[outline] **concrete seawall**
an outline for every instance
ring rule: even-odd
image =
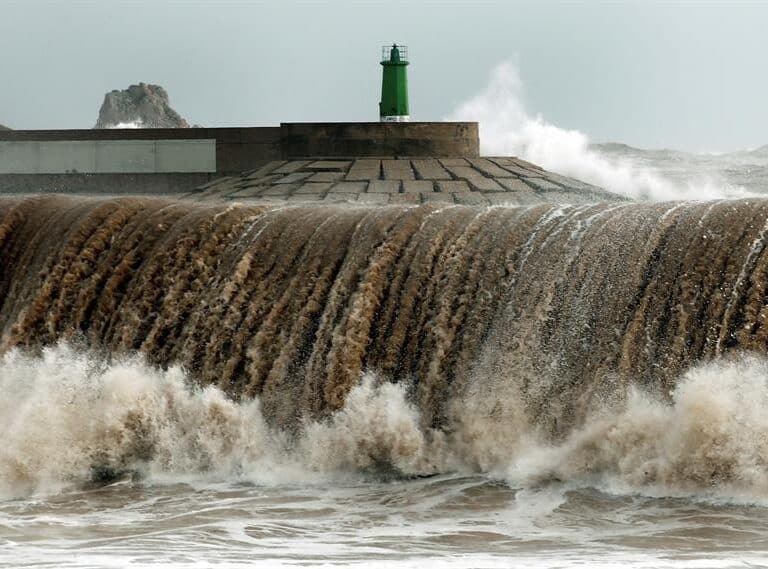
[[[12,192],[29,191],[101,192],[110,193],[171,193],[186,191],[211,179],[258,168],[273,160],[307,157],[374,157],[425,156],[440,157],[479,157],[478,125],[474,123],[283,123],[278,127],[161,129],[59,130],[0,131],[0,191]]]
[[[460,157],[479,157],[478,123],[446,122],[378,123],[282,123],[281,136],[282,159],[288,159],[312,156],[333,157],[433,157],[439,158]]]

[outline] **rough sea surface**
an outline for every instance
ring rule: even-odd
[[[590,148],[606,158],[631,164],[633,168],[648,170],[671,182],[678,187],[689,188],[688,196],[695,199],[715,193],[726,196],[735,197],[750,195],[766,195],[768,187],[768,145],[748,150],[717,153],[692,153],[667,149],[641,149],[619,143],[593,144]],[[707,188],[697,193],[696,188]]]

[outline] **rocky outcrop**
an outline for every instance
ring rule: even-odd
[[[12,129],[1,124],[0,125],[0,131],[8,131],[12,130]]]
[[[98,129],[119,127],[124,126],[138,128],[189,128],[189,123],[170,107],[168,93],[159,85],[141,83],[131,86],[124,90],[114,90],[106,94],[100,110],[98,119],[94,128]]]

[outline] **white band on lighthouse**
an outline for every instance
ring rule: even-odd
[[[410,115],[394,115],[392,116],[385,116],[381,117],[381,122],[410,122]]]

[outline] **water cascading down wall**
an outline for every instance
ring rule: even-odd
[[[208,205],[146,198],[97,199],[40,196],[0,199],[0,350],[20,346],[34,350],[63,340],[114,356],[139,351],[155,365],[182,364],[197,382],[216,385],[238,400],[259,395],[268,421],[288,429],[303,417],[321,418],[342,407],[349,391],[368,370],[384,381],[404,383],[426,427],[450,430],[452,410],[466,391],[479,388],[514,393],[544,432],[556,439],[581,422],[595,400],[635,384],[665,397],[686,368],[720,355],[748,350],[765,352],[768,311],[766,300],[768,200],[685,203],[609,203],[586,205],[477,208],[436,203],[409,207],[345,207]]]

